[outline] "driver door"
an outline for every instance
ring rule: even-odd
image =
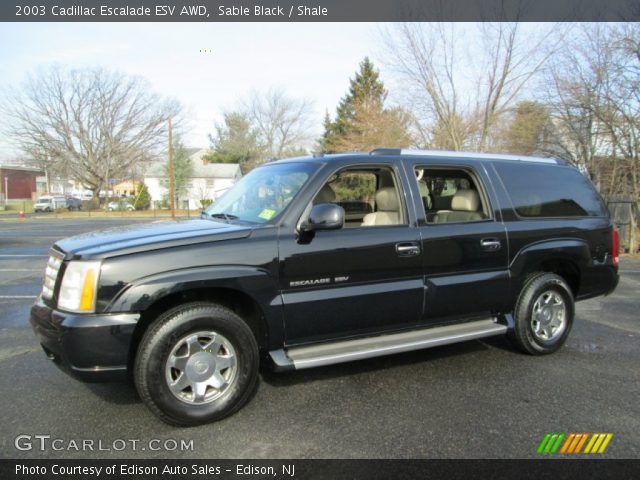
[[[313,203],[336,203],[344,207],[347,212],[345,226],[337,230],[316,231],[310,240],[301,242],[295,232],[280,234],[280,285],[284,306],[286,341],[288,345],[327,340],[394,330],[412,326],[420,322],[423,305],[423,288],[421,247],[418,229],[410,224],[397,174],[391,166],[363,167],[343,169],[320,189]]]

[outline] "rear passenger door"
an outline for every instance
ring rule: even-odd
[[[492,188],[483,165],[478,162],[473,164],[435,165],[415,163],[413,168],[416,179],[416,207],[421,240],[425,287],[425,306],[422,320],[427,323],[444,323],[464,318],[487,316],[506,308],[509,296],[508,247],[506,232]]]

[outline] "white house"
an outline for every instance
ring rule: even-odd
[[[215,200],[227,190],[242,177],[239,164],[213,163],[206,162],[202,157],[209,151],[206,149],[194,149],[190,156],[192,168],[191,173],[191,178],[187,181],[186,190],[178,199],[178,208],[186,208],[187,201],[190,209],[198,209],[202,208],[201,200],[207,199]],[[168,198],[167,160],[161,160],[150,164],[144,175],[144,180],[153,202],[160,202]]]

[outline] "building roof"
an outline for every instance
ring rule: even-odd
[[[208,149],[186,149],[190,154],[192,169],[191,178],[227,178],[232,179],[240,176],[240,165],[236,163],[209,163],[202,159],[209,151]],[[167,161],[163,159],[151,163],[145,172],[145,177],[167,178]]]
[[[25,171],[44,174],[44,170],[40,168],[31,166],[20,165],[4,164],[0,164],[0,170],[8,170],[21,171]]]

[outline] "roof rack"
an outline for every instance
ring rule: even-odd
[[[434,150],[402,149],[380,148],[369,151],[369,155],[396,155],[419,156],[424,156],[436,158],[448,157],[470,159],[500,160],[519,161],[565,165],[567,163],[560,159],[549,157],[539,157],[519,155],[500,154],[473,152]]]
[[[398,148],[376,148],[378,149],[374,149],[369,152],[370,155],[400,155],[402,152],[402,150]]]

